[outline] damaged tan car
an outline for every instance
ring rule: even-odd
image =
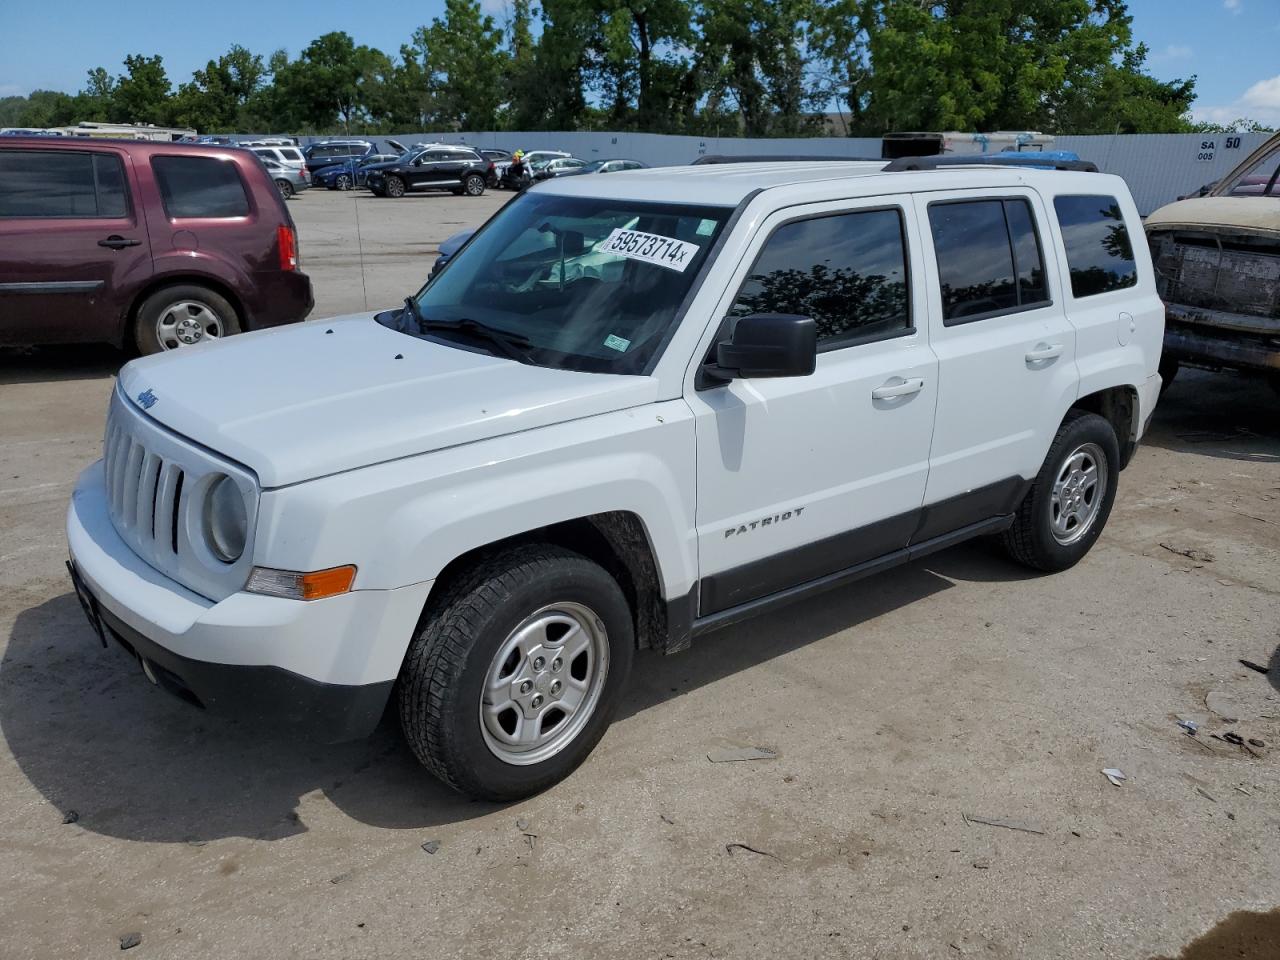
[[[1157,288],[1166,305],[1166,330],[1161,372],[1167,386],[1181,363],[1214,369],[1252,370],[1268,374],[1273,385],[1280,389],[1280,137],[1272,137],[1203,196],[1174,202],[1155,211],[1144,223],[1157,273]]]

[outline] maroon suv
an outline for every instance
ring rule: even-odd
[[[77,341],[106,341],[151,353],[237,333],[302,320],[314,305],[310,279],[298,269],[297,231],[272,179],[252,152],[227,146],[104,140],[0,137],[0,344],[42,344]]]

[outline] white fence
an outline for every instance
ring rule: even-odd
[[[857,158],[879,158],[879,138],[802,138],[780,139],[713,138],[633,133],[584,132],[507,132],[397,134],[392,138],[406,144],[421,142],[461,143],[479,147],[563,150],[584,159],[633,158],[654,166],[684,165],[705,154],[751,155],[812,154]],[[1124,177],[1143,215],[1226,174],[1249,153],[1266,140],[1269,134],[1202,135],[1198,133],[1100,136],[1058,136],[1052,148],[1073,151],[1083,159],[1095,162],[1101,170]]]

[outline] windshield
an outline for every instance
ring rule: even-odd
[[[1243,172],[1241,176],[1235,178],[1216,191],[1217,195],[1234,196],[1280,196],[1280,146],[1277,146]]]
[[[645,373],[665,342],[682,304],[733,208],[643,203],[622,200],[527,194],[507,205],[415,297],[424,327],[418,335],[452,337],[429,326],[467,321],[519,341],[528,363],[585,371],[631,374]],[[385,324],[413,334],[415,326],[396,313],[379,317]]]

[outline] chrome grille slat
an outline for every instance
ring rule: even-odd
[[[135,524],[139,525],[143,534],[154,538],[154,504],[161,458],[155,454],[147,452],[142,461],[136,495],[134,502]]]
[[[182,471],[175,463],[164,463],[162,467],[155,502],[154,541],[157,545],[172,549],[175,493],[177,478]]]
[[[142,468],[148,452],[140,444],[135,442],[130,447],[124,470],[124,480],[121,492],[121,515],[125,524],[130,527],[136,526],[138,521],[138,491]]]

